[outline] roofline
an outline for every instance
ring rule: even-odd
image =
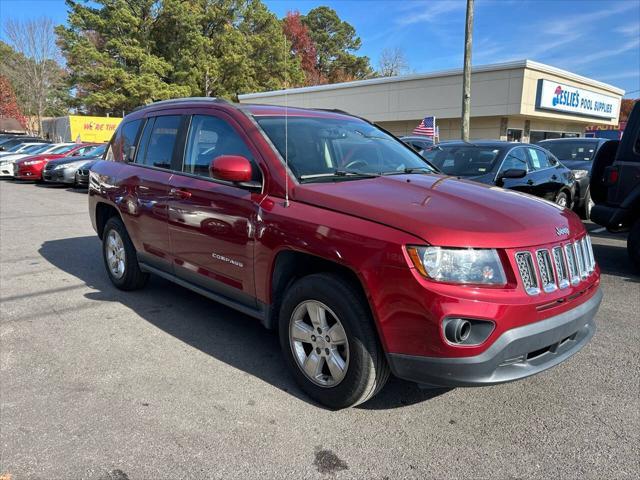
[[[144,109],[159,106],[166,106],[174,104],[187,103],[203,103],[230,104],[226,100],[214,97],[181,97],[178,98],[163,100],[140,106],[133,109],[130,113],[136,112]]]
[[[434,72],[368,79],[355,81],[287,89],[237,95],[240,101],[258,98],[265,98],[283,95],[284,93],[293,94],[332,90],[355,87],[425,79],[456,75],[462,75],[463,69],[450,69]],[[617,87],[555,67],[530,60],[525,59],[516,61],[476,66],[472,66],[472,73],[476,73],[523,68],[527,68],[566,77],[567,79],[590,84],[622,96],[626,91]]]

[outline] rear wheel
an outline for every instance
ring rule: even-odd
[[[280,312],[279,327],[280,341],[284,356],[296,381],[309,396],[320,403],[334,409],[350,407],[366,401],[378,392],[387,381],[389,374],[389,368],[379,342],[367,304],[360,293],[347,281],[336,274],[312,274],[295,282],[285,294]]]
[[[627,245],[628,253],[631,259],[635,265],[636,269],[640,271],[640,219],[637,219],[633,225],[629,233],[627,241]]]
[[[120,218],[114,216],[107,221],[103,232],[103,258],[106,270],[112,283],[118,288],[122,290],[133,290],[143,288],[148,280],[149,274],[142,271],[139,266],[135,249],[129,237],[125,227]]]

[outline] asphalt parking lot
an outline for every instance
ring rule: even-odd
[[[414,385],[393,379],[375,399],[357,408],[332,413],[309,402],[286,373],[276,335],[265,331],[253,320],[157,277],[144,290],[128,294],[112,287],[103,269],[99,242],[90,225],[85,192],[4,181],[0,185],[0,276],[1,298],[0,355],[0,478],[117,480],[193,478],[493,478],[636,478],[640,469],[640,278],[633,275],[626,253],[624,236],[601,232],[591,223],[595,254],[603,272],[604,300],[598,315],[599,330],[590,345],[567,362],[541,375],[516,383],[479,389],[421,390]]]

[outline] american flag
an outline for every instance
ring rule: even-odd
[[[413,131],[413,135],[419,135],[431,137],[434,137],[435,133],[435,116],[428,116],[423,119],[420,123]]]

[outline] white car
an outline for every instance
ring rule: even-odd
[[[8,155],[0,155],[0,177],[14,177],[14,166],[15,162],[25,157],[47,153],[57,153],[76,144],[70,142],[68,143],[49,144],[47,143],[35,143],[23,149],[19,152],[10,151],[4,152]]]
[[[27,142],[21,143],[16,145],[5,151],[0,152],[0,157],[6,157],[6,156],[35,150],[40,147],[47,145],[47,146],[52,144],[41,142]]]

